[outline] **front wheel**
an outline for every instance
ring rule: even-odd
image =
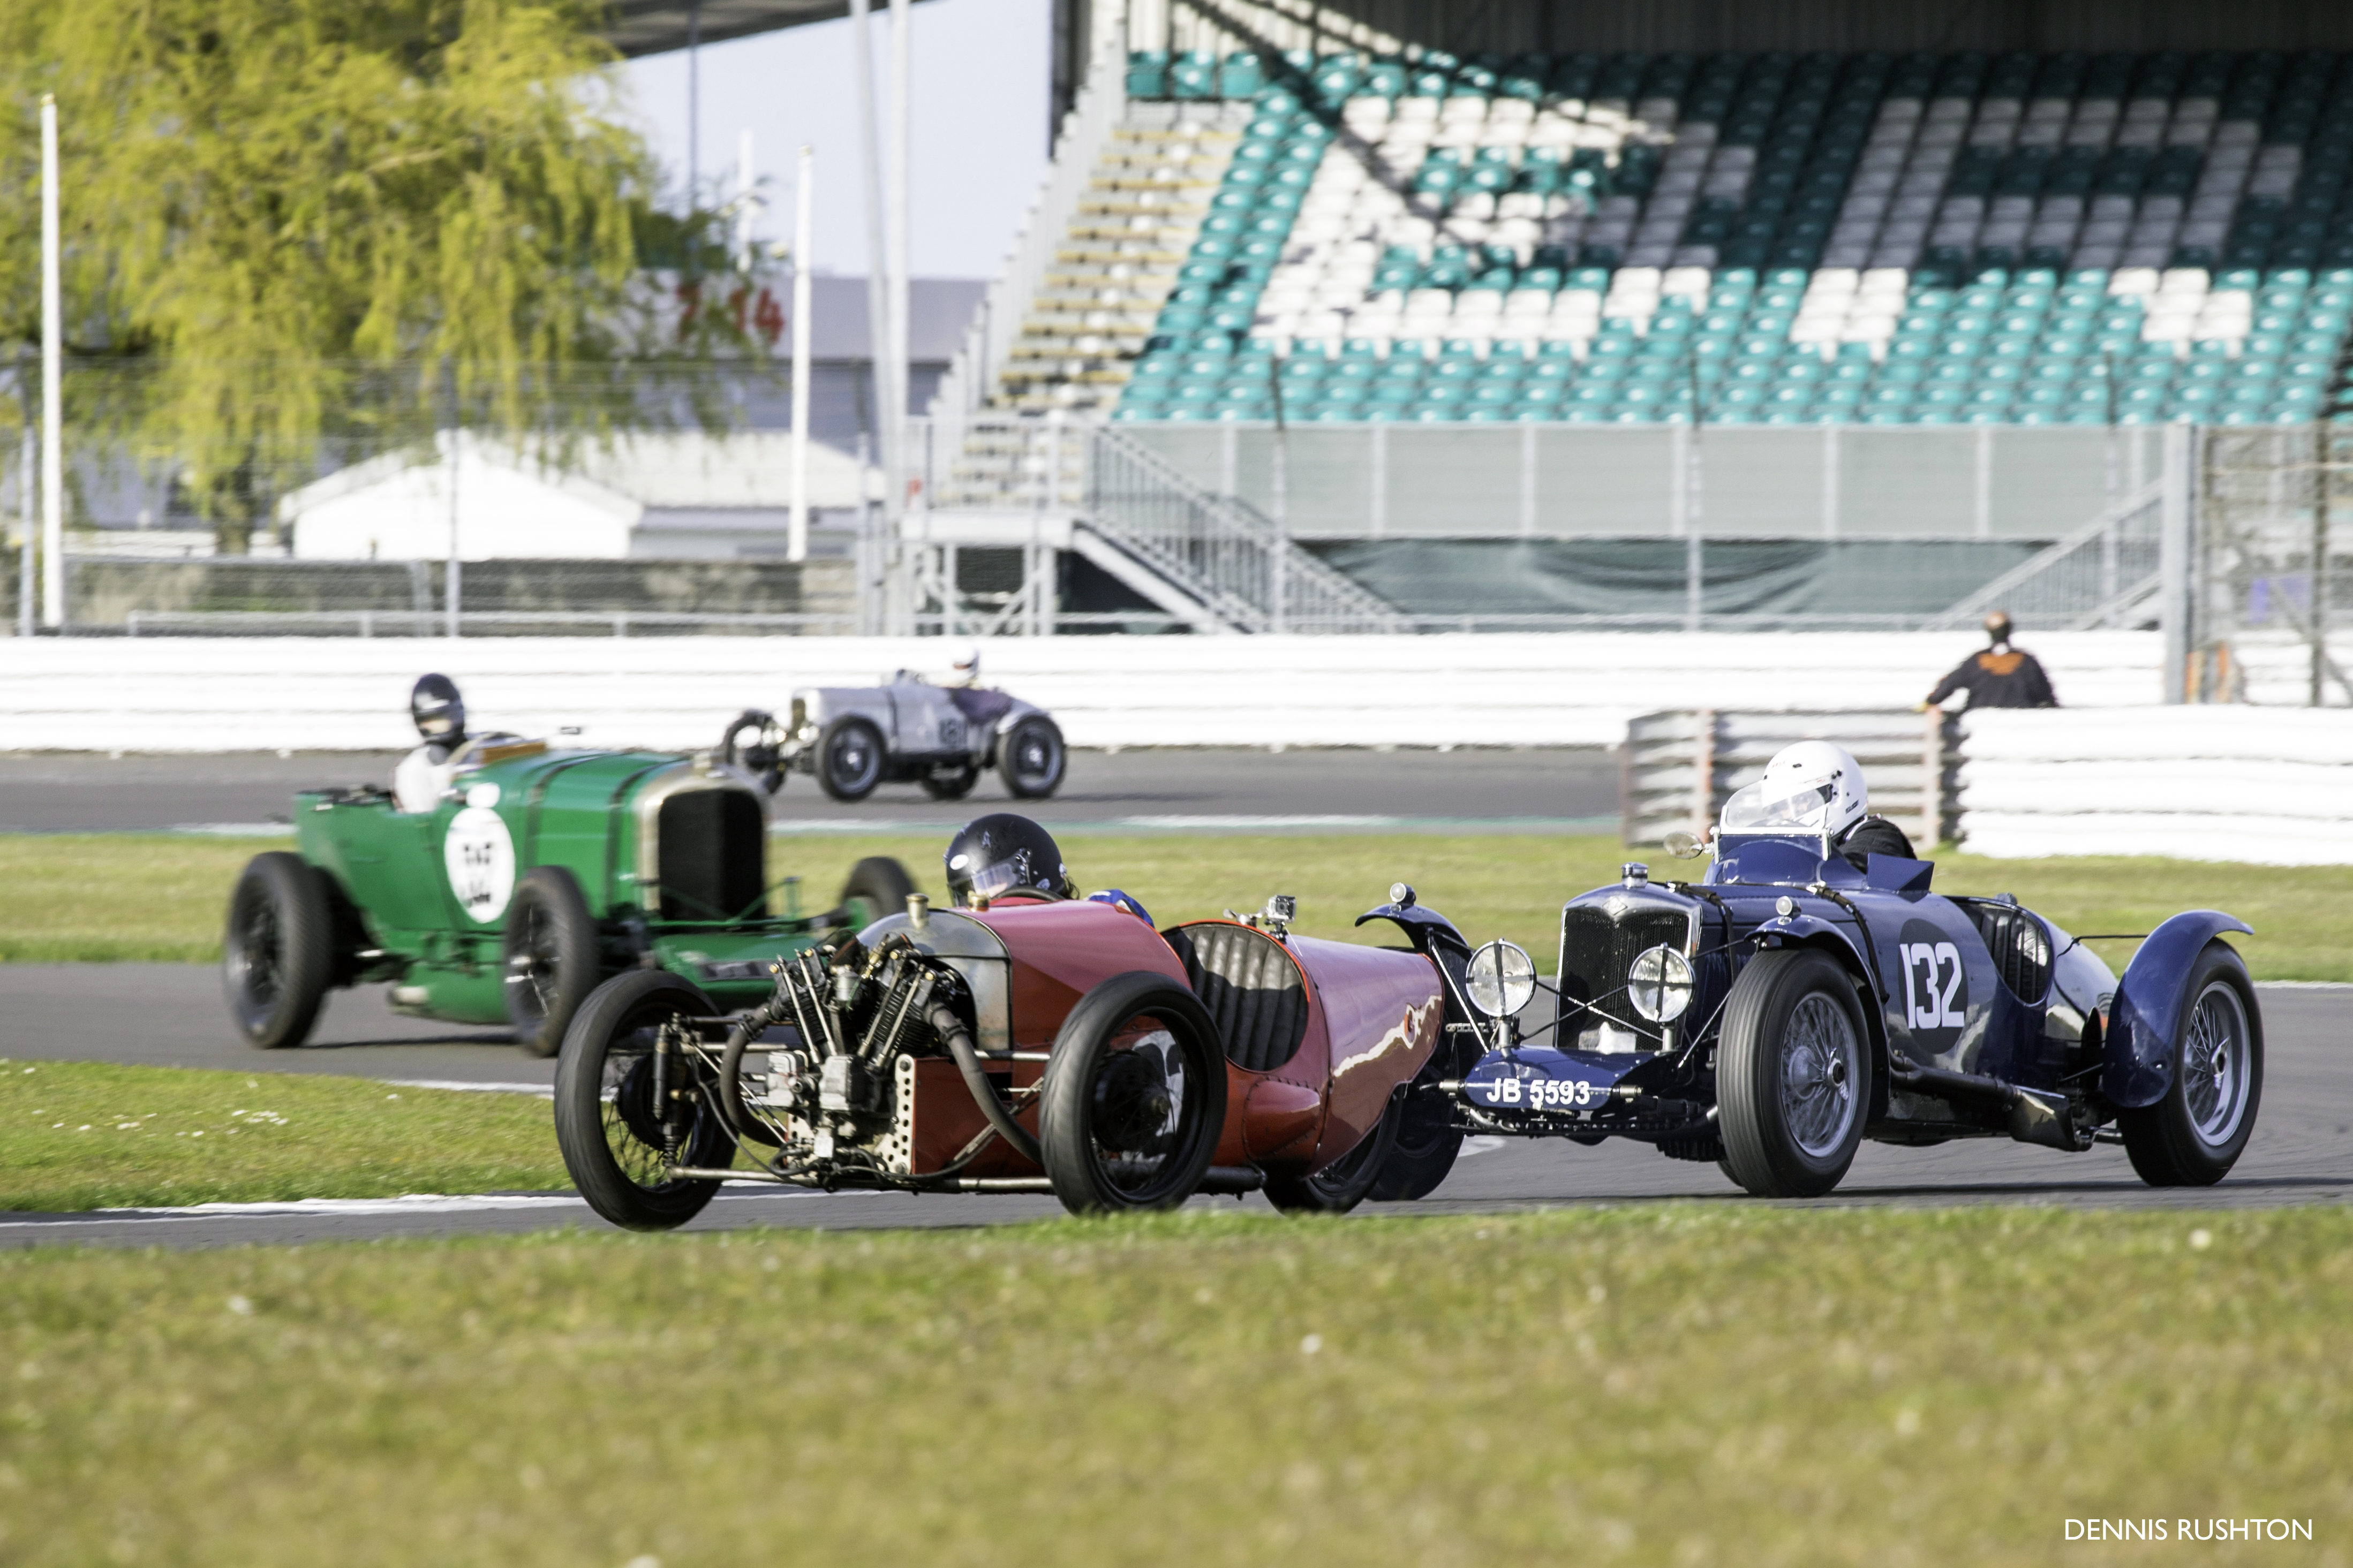
[[[565,868],[542,865],[525,872],[518,881],[505,918],[503,934],[505,1008],[518,1045],[528,1057],[543,1058],[556,1054],[575,1014],[598,984],[600,971],[597,928],[575,877]]]
[[[683,1049],[689,1020],[716,1016],[717,1010],[701,990],[664,970],[624,973],[596,989],[573,1019],[560,1053],[555,1080],[554,1121],[560,1152],[584,1199],[602,1216],[619,1226],[640,1230],[673,1229],[699,1214],[718,1189],[715,1180],[673,1178],[667,1173],[673,1165],[723,1167],[733,1151],[715,1100],[715,1079],[699,1053]]]
[[[1352,1150],[1321,1170],[1305,1176],[1270,1176],[1266,1185],[1267,1196],[1276,1208],[1287,1213],[1339,1215],[1349,1212],[1374,1192],[1377,1184],[1386,1174],[1406,1118],[1407,1096],[1393,1097],[1377,1123]]]
[[[852,717],[836,720],[826,727],[817,742],[816,771],[820,785],[830,797],[847,803],[864,799],[881,782],[885,763],[884,746],[879,731],[869,721]]]
[[[2120,1112],[2119,1128],[2135,1171],[2152,1187],[2216,1184],[2231,1170],[2251,1139],[2261,1096],[2264,1056],[2260,1013],[2243,962],[2226,942],[2210,942],[2193,967],[2184,994],[2189,999],[2177,1023],[2171,1056],[2171,1081],[2165,1094],[2152,1106]]]
[[[232,893],[224,938],[223,984],[231,1020],[248,1043],[262,1049],[300,1046],[313,1029],[334,969],[334,924],[323,875],[296,854],[280,851],[261,854],[249,862]]]
[[[1854,987],[1844,968],[1819,951],[1784,949],[1759,953],[1745,967],[1726,1001],[1716,1068],[1724,1169],[1739,1185],[1759,1197],[1814,1197],[1831,1192],[1847,1173],[1861,1143],[1870,1102],[1871,1057]]]
[[[1016,724],[1005,740],[999,765],[1010,794],[1019,798],[1045,798],[1054,794],[1062,781],[1066,765],[1066,750],[1059,728],[1045,716],[1033,714]]]
[[[1134,972],[1106,979],[1086,994],[1066,1017],[1046,1063],[1039,1115],[1039,1140],[1046,1172],[1060,1200],[1074,1214],[1176,1208],[1197,1190],[1223,1131],[1227,1094],[1225,1059],[1209,1016],[1190,990],[1157,973]]]

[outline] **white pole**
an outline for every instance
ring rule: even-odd
[[[66,611],[62,547],[61,318],[59,186],[57,110],[53,94],[41,99],[42,174],[41,216],[42,363],[42,460],[40,466],[42,518],[43,624],[52,629],[62,626]]]
[[[461,567],[459,531],[459,465],[462,450],[462,429],[455,410],[455,395],[453,387],[453,414],[445,466],[448,510],[448,542],[445,572],[446,601],[446,635],[453,639],[461,637]]]
[[[895,471],[895,426],[890,416],[889,344],[892,339],[882,168],[875,115],[869,0],[850,0],[859,93],[862,158],[867,190],[869,344],[879,462],[885,477],[884,496],[885,521],[896,514],[891,510],[889,476]]]
[[[754,132],[746,126],[739,133],[735,228],[735,247],[741,268],[748,275],[753,262],[754,230],[756,209]]]
[[[806,145],[799,150],[796,194],[796,217],[793,251],[791,378],[792,424],[790,513],[787,559],[797,563],[806,560],[807,546],[807,476],[811,372],[810,354],[812,295],[811,272],[813,211],[813,149]]]
[[[910,57],[911,37],[910,0],[889,0],[892,23],[890,90],[892,131],[890,166],[890,363],[893,393],[889,419],[893,430],[892,506],[894,513],[905,510],[909,476],[913,467],[907,441],[910,338],[909,311],[910,157],[911,132]]]
[[[37,434],[28,422],[23,433],[18,496],[21,528],[21,542],[17,636],[33,637],[37,621],[37,506],[34,489],[37,473]]]

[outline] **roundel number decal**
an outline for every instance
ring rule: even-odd
[[[496,811],[486,806],[470,805],[459,811],[451,821],[445,840],[445,866],[452,892],[471,919],[483,924],[496,921],[503,915],[512,891],[515,877],[515,852],[507,826]]]
[[[1922,1032],[1964,1027],[1968,1002],[1964,958],[1957,945],[1926,921],[1907,921],[1898,946],[1908,1027]]]

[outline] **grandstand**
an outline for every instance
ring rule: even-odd
[[[2258,424],[2311,420],[2335,391],[2353,307],[2353,205],[2337,209],[2353,156],[2353,62],[2329,52],[1694,54],[1398,58],[1134,53],[1126,87],[1136,102],[1248,104],[1251,113],[1116,409],[1120,420],[1240,419],[1371,420],[1649,423],[1699,416],[1714,423]]]
[[[2310,428],[2345,403],[2353,320],[2353,13],[2297,0],[2235,5],[1926,0],[1874,7],[1813,0],[1765,8],[1667,0],[1641,11],[1574,0],[1459,9],[1405,0],[1135,0],[1097,16],[1102,48],[1029,228],[935,402],[922,482],[930,507],[975,518],[965,540],[1028,537],[1029,513],[1063,515],[1108,569],[1145,553],[1122,518],[1222,519],[1197,540],[1159,529],[1146,596],[1180,616],[1208,591],[1168,560],[1258,559],[1257,625],[1299,624],[1279,604],[1301,551],[1408,622],[1423,626],[1957,625],[1995,593],[2043,625],[2147,625],[2156,614],[2159,531],[2186,527],[2211,442],[2177,427]],[[2309,538],[2284,510],[2274,531]]]

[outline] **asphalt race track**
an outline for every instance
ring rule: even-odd
[[[773,815],[780,828],[946,830],[982,812],[1019,808],[1053,826],[1228,831],[1256,826],[1274,830],[1516,830],[1615,832],[1620,776],[1613,749],[1558,748],[1436,750],[1174,748],[1071,752],[1064,787],[1044,802],[1015,803],[993,773],[963,803],[934,802],[914,784],[885,785],[857,805],[834,802],[807,776],[792,776],[774,801]],[[197,755],[0,752],[0,832],[137,831],[283,824],[296,788],[389,782],[396,753],[234,752]]]
[[[2158,1191],[2142,1186],[2116,1145],[2074,1156],[2004,1141],[1964,1142],[1925,1150],[1867,1145],[1830,1205],[2013,1203],[2091,1207],[2216,1208],[2353,1201],[2353,1047],[2344,1021],[2353,987],[2263,987],[2268,1075],[2254,1142],[2230,1179],[2216,1188]],[[311,1047],[277,1054],[250,1051],[228,1034],[213,970],[193,965],[0,965],[0,1055],[19,1059],[77,1059],[263,1071],[324,1071],[418,1083],[541,1089],[553,1081],[553,1062],[524,1058],[499,1035],[397,1018],[376,990],[337,994]],[[192,1247],[526,1231],[602,1223],[566,1194],[219,1207],[205,1211],[0,1216],[0,1246],[61,1244]],[[1437,1194],[1419,1205],[1359,1212],[1488,1212],[1536,1206],[1694,1200],[1745,1202],[1713,1166],[1667,1161],[1643,1146],[1616,1142],[1590,1150],[1562,1142],[1478,1141]],[[789,1193],[732,1188],[692,1226],[937,1226],[1008,1222],[1060,1214],[1050,1197]]]

